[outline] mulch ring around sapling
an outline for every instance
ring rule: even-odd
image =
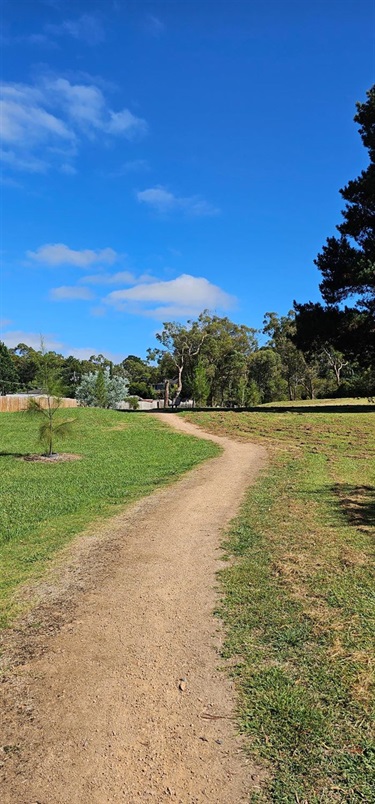
[[[22,460],[32,462],[37,462],[52,463],[79,460],[83,457],[77,454],[71,453],[53,453],[52,455],[34,454],[30,454],[22,456]]]

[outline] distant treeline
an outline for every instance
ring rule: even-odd
[[[358,357],[346,355],[327,341],[320,345],[309,344],[307,350],[299,349],[296,344],[298,334],[294,310],[281,317],[272,312],[265,315],[263,333],[268,339],[265,345],[259,347],[256,330],[204,311],[198,318],[185,324],[167,322],[157,337],[159,347],[148,351],[147,360],[131,354],[117,365],[102,355],[94,355],[87,360],[81,360],[73,356],[66,357],[53,351],[42,352],[24,344],[9,349],[0,342],[0,392],[5,394],[37,390],[41,359],[47,360],[50,368],[60,380],[62,395],[74,398],[83,376],[106,368],[111,377],[122,377],[128,381],[128,395],[149,398],[164,397],[167,385],[170,400],[178,402],[183,399],[193,399],[197,405],[244,406],[281,400],[312,399],[317,397],[366,396],[375,394],[375,375],[373,369]]]

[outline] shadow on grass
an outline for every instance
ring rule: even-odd
[[[307,496],[316,498],[317,496],[324,499],[326,503],[333,508],[336,515],[334,522],[338,527],[343,524],[343,520],[347,524],[357,527],[365,526],[370,527],[375,525],[375,487],[367,485],[354,485],[343,483],[337,483],[332,486],[328,486],[323,489],[308,493]]]
[[[344,514],[349,524],[356,526],[364,525],[371,526],[375,526],[375,487],[364,485],[353,486],[349,484],[334,484],[333,491],[337,499],[340,511]]]
[[[7,451],[0,451],[0,457],[9,457],[9,456],[17,458],[22,458],[26,457],[31,453],[23,453]]]
[[[205,413],[226,412],[241,414],[242,413],[290,413],[303,414],[320,413],[324,414],[331,413],[339,414],[346,413],[375,413],[375,405],[370,403],[368,404],[336,405],[312,405],[296,406],[280,406],[274,405],[270,406],[234,407],[217,407],[211,408],[207,407],[203,408],[197,407],[193,408],[173,407],[166,409],[151,409],[146,411],[138,410],[134,411],[122,410],[118,412],[125,413],[148,414],[159,413],[166,414],[187,412],[190,414],[205,412]]]

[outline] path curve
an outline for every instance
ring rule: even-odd
[[[237,513],[245,491],[265,461],[265,452],[261,447],[207,434],[174,414],[156,414],[159,419],[178,430],[214,441],[223,447],[223,453],[189,472],[174,484],[129,507],[124,514],[109,520],[100,540],[77,541],[73,577],[65,590],[66,618],[56,629],[49,624],[38,638],[30,658],[4,676],[5,749],[0,798],[4,804],[128,804],[140,801],[165,802],[170,800],[184,804],[238,804],[249,800],[249,793],[259,785],[259,772],[248,764],[233,726],[233,687],[227,675],[219,670],[220,623],[212,616],[217,599],[215,574],[220,567],[221,531]],[[65,610],[61,599],[46,606],[50,623]]]

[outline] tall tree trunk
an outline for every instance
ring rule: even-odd
[[[166,410],[169,406],[169,390],[170,384],[169,380],[165,380],[164,383],[164,407]]]
[[[176,406],[176,400],[181,397],[182,387],[182,376],[184,364],[182,360],[182,364],[178,366],[178,383],[175,398],[174,403]]]

